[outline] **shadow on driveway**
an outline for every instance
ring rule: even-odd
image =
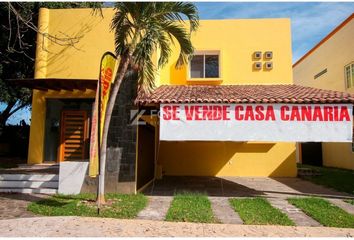
[[[278,178],[256,177],[206,177],[184,176],[165,176],[160,180],[156,180],[147,187],[143,192],[145,194],[151,196],[172,196],[176,193],[184,191],[205,193],[210,196],[235,197],[255,197],[259,196],[270,197],[282,197],[284,198],[294,196],[315,196],[331,198],[350,199],[354,199],[354,195],[340,192],[321,186],[299,178]]]

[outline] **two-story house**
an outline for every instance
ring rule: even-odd
[[[347,103],[353,100],[348,96],[342,93],[293,86],[290,19],[231,19],[229,20],[200,20],[200,29],[191,37],[196,51],[191,61],[180,69],[176,69],[177,51],[173,51],[168,64],[157,73],[155,90],[150,96],[137,96],[135,81],[125,81],[122,85],[113,114],[109,135],[107,173],[107,191],[134,192],[147,185],[153,179],[164,175],[181,176],[250,176],[295,177],[297,173],[296,162],[296,143],[292,141],[242,141],[220,140],[164,141],[160,140],[159,119],[153,121],[146,114],[159,109],[160,104],[169,103],[187,104],[192,103],[283,103],[317,103],[324,97],[322,103],[332,103],[329,97],[336,95],[339,100],[335,103]],[[58,38],[72,38],[72,44],[63,44],[56,42],[41,34],[38,35],[34,79],[22,81],[24,85],[34,88],[33,97],[28,164],[39,164],[44,162],[79,161],[88,159],[90,121],[99,71],[99,64],[102,54],[107,51],[114,51],[114,36],[109,27],[113,14],[113,9],[103,9],[103,16],[92,14],[92,9],[40,9],[39,30]],[[146,113],[139,118],[147,124],[131,124],[131,111],[137,112],[142,110]],[[246,139],[250,139],[258,129],[244,133]],[[290,128],[289,135],[296,135]],[[267,127],[259,127],[259,132]]]

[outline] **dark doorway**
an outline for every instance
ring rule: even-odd
[[[90,119],[92,111],[92,105],[95,99],[46,99],[46,117],[45,124],[44,157],[44,161],[59,161],[60,159],[59,153],[61,144],[60,139],[61,141],[62,117],[62,111],[85,111],[87,118],[87,125],[86,129],[89,131],[90,127],[89,128]],[[88,144],[86,148],[85,156],[88,156]],[[89,136],[89,132],[87,131],[87,136]]]
[[[139,125],[138,130],[138,152],[137,175],[137,190],[143,187],[147,184],[154,179],[155,163],[155,128],[147,123],[144,125]]]
[[[323,166],[322,155],[322,143],[314,142],[309,142],[307,143],[301,143],[301,144],[302,164],[306,164],[316,166]]]

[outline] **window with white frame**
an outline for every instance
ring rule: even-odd
[[[219,56],[220,56],[219,52],[213,51],[209,52],[198,52],[194,54],[190,62],[190,68],[189,77],[192,78],[220,78],[220,60]]]
[[[345,74],[346,88],[353,88],[354,86],[354,62],[351,63],[345,66]]]

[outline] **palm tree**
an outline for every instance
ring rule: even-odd
[[[197,30],[199,23],[199,17],[195,5],[187,2],[117,2],[115,5],[115,13],[112,20],[111,29],[115,31],[115,47],[116,54],[120,60],[115,81],[113,85],[107,106],[102,139],[100,158],[101,164],[100,173],[98,201],[104,204],[104,180],[106,157],[107,138],[109,125],[114,104],[121,84],[128,71],[129,67],[135,69],[137,73],[139,90],[149,92],[154,88],[155,72],[157,68],[160,68],[167,63],[171,52],[171,47],[176,41],[180,47],[179,57],[176,64],[176,68],[180,67],[188,62],[193,53],[194,49],[190,39],[191,33]],[[160,51],[157,67],[152,60],[152,54],[158,50]],[[189,24],[184,20],[189,19]]]

